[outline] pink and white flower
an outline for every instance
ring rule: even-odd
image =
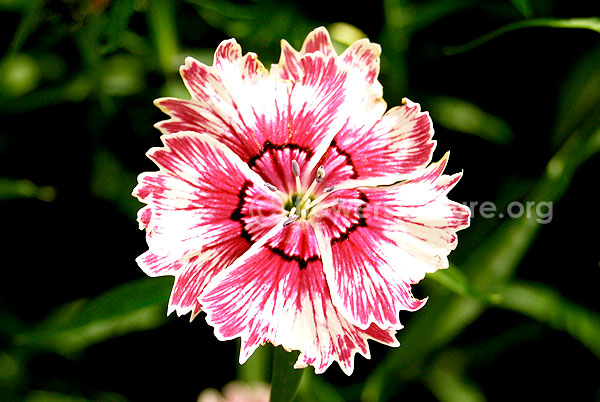
[[[207,66],[189,57],[180,71],[192,99],[161,98],[155,102],[170,118],[157,124],[164,145],[147,152],[160,170],[141,174],[134,195],[147,205],[137,214],[141,229],[145,229],[149,249],[136,260],[149,276],[173,275],[175,279],[167,313],[196,315],[203,311],[219,340],[241,338],[241,364],[261,345],[268,342],[301,352],[295,367],[313,366],[320,374],[335,360],[346,374],[353,372],[353,356],[358,352],[369,359],[368,339],[392,346],[399,346],[394,334],[400,329],[399,310],[418,310],[426,301],[413,298],[410,288],[427,274],[448,266],[448,253],[457,246],[456,232],[469,225],[469,209],[446,198],[461,176],[443,174],[449,156],[430,164],[435,144],[430,116],[409,100],[387,111],[378,77],[380,46],[365,39],[357,41],[338,56],[324,27],[311,31],[299,52],[283,40],[280,62],[267,71],[252,52],[244,55],[234,39],[222,42],[216,50],[213,66]]]

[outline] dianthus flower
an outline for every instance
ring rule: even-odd
[[[409,100],[387,111],[378,77],[380,46],[360,39],[338,56],[324,27],[311,31],[299,52],[283,40],[280,62],[267,71],[252,52],[244,55],[234,38],[219,44],[211,67],[188,57],[180,72],[192,99],[160,98],[155,104],[171,118],[157,124],[164,146],[151,149],[147,154],[160,170],[141,174],[133,195],[147,205],[137,214],[141,229],[145,229],[149,249],[136,260],[149,276],[173,275],[175,279],[167,311],[194,316],[204,311],[219,340],[241,338],[240,363],[245,362],[257,347],[267,342],[300,352],[295,368],[312,365],[319,374],[335,360],[346,374],[352,373],[355,352],[369,358],[368,339],[392,346],[400,345],[394,335],[400,329],[399,310],[418,310],[426,301],[414,298],[410,288],[427,274],[448,266],[448,254],[457,244],[456,232],[469,224],[469,209],[446,198],[461,176],[443,174],[449,156],[430,164],[435,144],[430,116]]]

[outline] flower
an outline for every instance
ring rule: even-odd
[[[170,118],[157,124],[164,146],[151,149],[147,154],[160,170],[141,174],[134,195],[147,205],[137,214],[141,229],[145,229],[149,249],[136,260],[149,276],[173,275],[175,279],[167,313],[190,314],[192,319],[203,311],[219,340],[241,338],[240,364],[246,361],[257,347],[267,342],[301,352],[294,367],[312,366],[320,374],[335,360],[346,374],[351,375],[355,353],[370,358],[368,339],[397,347],[396,331],[400,329],[399,310],[417,311],[426,301],[414,298],[410,288],[427,274],[448,266],[448,254],[457,244],[456,232],[469,225],[469,209],[446,198],[462,174],[443,175],[449,156],[430,164],[435,144],[430,116],[409,100],[387,111],[378,77],[380,46],[365,39],[357,41],[337,56],[325,27],[311,31],[299,52],[283,40],[280,62],[267,71],[252,52],[244,55],[234,38],[219,44],[211,67],[188,57],[180,72],[192,99],[161,98],[155,102]]]

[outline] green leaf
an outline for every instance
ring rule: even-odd
[[[463,45],[446,47],[443,52],[448,55],[453,55],[467,51],[479,46],[508,32],[524,28],[538,27],[553,28],[580,29],[585,29],[594,31],[600,34],[600,18],[594,17],[592,18],[573,18],[569,19],[547,18],[541,18],[529,19],[515,22],[502,27],[484,35],[474,40]]]
[[[513,4],[519,11],[523,16],[528,18],[532,16],[533,12],[532,7],[529,1],[527,0],[511,0]]]
[[[439,270],[427,277],[429,277],[447,288],[453,292],[459,295],[473,298],[480,301],[491,304],[496,304],[501,300],[501,296],[497,293],[489,293],[483,292],[475,288],[461,270],[455,265],[451,264],[450,268],[445,270]]]
[[[105,150],[98,150],[93,156],[93,168],[90,182],[92,194],[99,198],[108,200],[115,203],[118,208],[124,215],[134,219],[141,206],[140,202],[130,194],[137,183],[136,175],[125,168],[121,162],[111,153]]]
[[[13,37],[7,52],[7,57],[11,57],[20,51],[28,38],[44,20],[43,5],[43,1],[39,0],[28,0],[30,1],[14,2],[13,6],[16,8],[20,8],[23,15]]]
[[[296,398],[297,402],[343,402],[344,400],[336,388],[336,387],[324,380],[323,376],[314,374],[313,370],[303,370],[305,371],[300,384],[298,394]]]
[[[181,62],[178,58],[178,44],[176,24],[175,9],[172,0],[149,0],[147,13],[149,20],[148,22],[151,30],[161,68],[166,73],[177,71]]]
[[[136,8],[136,0],[121,0],[113,2],[113,3],[110,9],[107,22],[105,26],[105,34],[107,41],[102,53],[114,52],[120,46],[123,34],[127,32],[127,28],[129,21],[135,12]]]
[[[104,73],[101,80],[101,84],[103,92],[110,96],[126,96],[134,94],[142,90],[145,84],[143,74],[143,66],[141,60],[137,57],[119,54],[111,57],[106,60],[103,67]]]
[[[79,102],[88,96],[94,88],[95,82],[88,74],[80,74],[64,84],[54,87],[40,89],[26,94],[17,98],[3,99],[0,103],[0,112],[7,113],[23,113],[34,110],[40,109],[65,102]]]
[[[19,361],[9,354],[3,351],[0,351],[0,384],[7,384],[16,381],[19,377],[21,369]]]
[[[477,106],[472,103],[465,100],[451,97],[440,97],[430,99],[428,108],[435,122],[449,129],[456,131],[478,136],[494,143],[507,144],[511,142],[513,138],[513,133],[509,126],[501,119],[485,112]]]
[[[502,300],[499,306],[508,309],[519,312],[535,320],[548,325],[555,329],[565,331],[574,338],[578,340],[600,359],[600,315],[582,306],[567,299],[554,289],[545,285],[534,283],[519,282],[506,285],[500,291]]]
[[[34,390],[29,392],[23,400],[25,402],[92,402],[90,401],[99,402],[127,402],[127,399],[121,395],[113,392],[102,392],[94,396],[93,400],[74,395],[44,390]]]
[[[166,322],[166,302],[169,296],[172,280],[165,278],[145,278],[119,286],[95,298],[78,300],[65,305],[52,314],[36,328],[16,335],[14,339],[17,345],[38,347],[56,352],[61,354],[68,355],[110,338],[121,336],[128,333],[156,328]]]
[[[36,391],[32,391],[25,397],[24,402],[90,402],[90,400],[85,398],[66,394],[55,392],[39,390],[34,390]]]
[[[600,104],[600,70],[598,67],[600,64],[600,46],[597,46],[575,62],[563,84],[561,86],[556,111],[555,128],[552,138],[552,145],[556,147],[560,146],[565,140],[569,133],[573,132],[585,119],[589,115],[594,112],[594,108]]]
[[[49,202],[54,200],[56,196],[56,190],[50,186],[37,186],[29,180],[25,179],[18,179],[0,178],[0,200],[27,198],[35,198]]]
[[[466,378],[464,371],[465,360],[465,356],[458,351],[455,350],[441,354],[426,371],[425,378],[425,383],[440,402],[453,402],[457,401],[466,402],[484,402],[486,398],[481,389],[478,388],[476,384]]]

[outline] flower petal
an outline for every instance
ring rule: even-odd
[[[273,235],[268,235],[262,246],[250,251],[228,269],[220,273],[205,290],[200,299],[207,316],[207,322],[214,326],[217,338],[222,340],[240,337],[242,341],[240,363],[244,362],[258,346],[268,342],[301,352],[295,367],[314,366],[317,373],[322,373],[335,359],[347,375],[353,371],[353,356],[357,352],[369,358],[368,339],[373,339],[391,346],[398,346],[394,329],[383,330],[376,326],[361,329],[349,323],[333,306],[320,260],[316,258],[309,258],[304,261],[300,256],[314,255],[316,248],[315,238],[310,224],[305,221],[299,221]],[[290,245],[290,240],[300,239],[288,233],[292,230],[305,233],[305,246]],[[283,254],[272,245],[287,246],[291,255]]]
[[[341,56],[337,56],[326,29],[321,26],[310,33],[304,43],[301,51],[295,51],[286,41],[282,41],[282,50],[279,63],[271,67],[271,76],[307,85],[314,80],[313,73],[314,68],[310,60],[334,60],[337,70],[343,72],[342,78],[344,93],[343,103],[336,107],[337,114],[346,121],[340,132],[353,131],[359,130],[364,124],[365,120],[373,123],[380,119],[386,108],[386,104],[382,97],[383,91],[381,84],[377,80],[379,69],[379,56],[381,52],[380,46],[370,42],[366,39],[360,40],[348,47]],[[334,137],[323,137],[328,140],[315,153],[315,161],[309,166],[314,169],[320,157],[327,150],[327,146]],[[317,78],[326,81],[331,79],[327,76]],[[324,71],[323,67],[315,70]]]
[[[297,81],[301,80],[304,74],[303,68],[301,62],[302,57],[308,53],[312,53],[319,51],[324,55],[336,54],[331,41],[328,31],[323,27],[318,27],[308,34],[303,44],[301,51],[297,51],[285,40],[281,40],[281,52],[279,64],[272,65],[271,70],[271,75],[277,78],[288,80]]]
[[[432,138],[434,132],[429,114],[420,110],[420,105],[412,102],[405,98],[402,106],[390,109],[380,120],[368,122],[363,126],[353,128],[349,127],[337,133],[331,148],[337,152],[346,155],[348,163],[352,166],[353,174],[352,178],[360,180],[371,180],[377,185],[392,184],[400,180],[405,179],[421,170],[430,162],[436,143]],[[340,175],[328,178],[327,186],[338,185],[349,177]],[[320,163],[326,163],[327,152]]]
[[[281,198],[267,189],[263,180],[244,163],[229,149],[210,136],[187,132],[162,137],[165,147],[151,149],[147,155],[161,168],[158,172],[143,173],[139,177],[139,183],[134,190],[134,195],[147,204],[138,215],[140,226],[146,229],[149,250],[137,259],[138,264],[150,276],[172,275],[176,276],[168,312],[175,311],[180,315],[192,310],[197,314],[200,310],[196,299],[202,290],[215,274],[229,265],[248,250],[255,238],[262,236],[283,217]]]
[[[359,189],[366,201],[359,212],[362,220],[348,229],[340,238],[328,214],[317,215],[315,230],[323,263],[324,270],[331,291],[333,303],[348,320],[361,328],[367,328],[374,323],[383,328],[400,326],[398,315],[400,310],[415,310],[421,307],[425,301],[416,300],[411,294],[411,285],[421,280],[425,274],[448,266],[447,256],[456,246],[456,232],[468,226],[470,210],[465,206],[448,200],[446,194],[459,180],[460,174],[449,176],[442,174],[448,160],[446,155],[441,161],[428,167],[419,177],[387,187]],[[338,197],[334,192],[331,197]]]
[[[309,33],[305,39],[302,48],[300,52],[302,55],[310,53],[320,52],[324,54],[324,55],[335,54],[335,51],[331,42],[330,36],[327,30],[323,27],[318,27]]]
[[[371,42],[367,39],[361,39],[351,44],[339,57],[347,64],[349,69],[361,77],[361,79],[365,81],[367,85],[374,85],[377,89],[372,91],[377,93],[381,96],[383,89],[377,80],[380,65],[379,58],[381,54],[381,49],[380,45]]]
[[[320,48],[319,52],[305,54],[298,62],[301,66],[303,74],[299,83],[268,75],[253,53],[242,56],[241,47],[233,40],[225,41],[217,48],[213,66],[209,67],[191,58],[187,58],[181,69],[181,74],[188,89],[192,96],[192,100],[180,100],[172,98],[160,98],[156,103],[171,118],[156,125],[165,135],[187,130],[208,134],[219,140],[238,154],[243,161],[247,162],[261,154],[269,143],[275,145],[294,144],[311,152],[317,149],[322,153],[331,139],[344,125],[349,117],[355,110],[345,106],[351,88],[346,81],[347,67],[337,60],[335,53],[329,56],[324,35],[328,38],[326,31],[314,35],[306,44],[307,49]]]

